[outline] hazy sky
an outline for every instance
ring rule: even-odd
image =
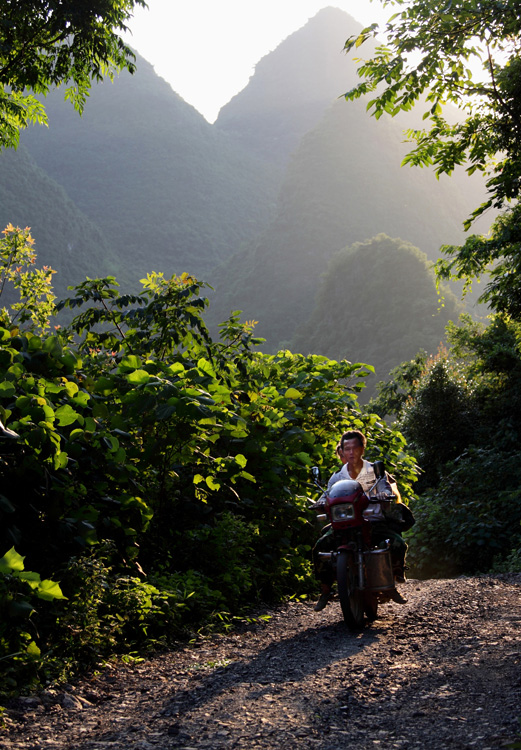
[[[196,108],[211,122],[215,119],[219,109],[246,85],[256,63],[288,36],[301,27],[322,8],[330,6],[339,7],[363,24],[387,19],[393,12],[392,8],[382,9],[380,0],[332,0],[328,3],[321,0],[147,0],[149,10],[138,9],[131,24],[132,34],[126,37],[127,42],[154,66],[156,73],[166,79],[175,91]]]

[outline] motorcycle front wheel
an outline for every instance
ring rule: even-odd
[[[378,597],[374,594],[370,593],[366,593],[364,601],[364,608],[365,614],[369,622],[373,622],[377,619],[378,613]]]
[[[362,592],[356,587],[356,567],[353,555],[343,549],[337,556],[337,588],[344,620],[348,627],[352,630],[358,630],[363,626],[364,616],[364,601]]]

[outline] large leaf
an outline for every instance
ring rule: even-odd
[[[55,413],[55,416],[60,426],[67,426],[72,424],[77,421],[82,425],[84,420],[70,405],[66,404],[58,408]]]
[[[23,571],[24,567],[24,562],[25,557],[23,557],[17,553],[13,546],[0,560],[0,573],[8,574],[17,571]]]
[[[59,599],[63,600],[68,598],[64,596],[58,583],[47,579],[42,581],[38,588],[36,592],[39,598],[45,600],[50,601],[54,599]]]

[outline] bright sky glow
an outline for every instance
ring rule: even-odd
[[[330,6],[339,7],[365,26],[374,21],[382,23],[393,14],[393,8],[382,9],[380,0],[283,0],[148,0],[148,10],[138,8],[131,24],[132,34],[125,37],[126,41],[154,66],[156,73],[168,81],[174,90],[212,122],[216,119],[219,109],[247,84],[257,62],[276,47],[282,40],[301,27],[322,8]]]

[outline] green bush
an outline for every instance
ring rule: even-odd
[[[416,519],[416,523],[409,535],[409,559],[417,574],[423,577],[436,576],[448,576],[466,573],[488,572],[501,554],[512,549],[519,538],[519,529],[521,521],[521,500],[519,490],[521,479],[521,468],[517,451],[508,453],[501,451],[499,442],[494,448],[470,448],[453,463],[447,466],[447,473],[436,488],[421,495],[412,505]]]
[[[163,647],[216,621],[227,624],[255,603],[307,592],[314,586],[310,572],[310,551],[314,536],[305,498],[311,465],[317,464],[327,473],[333,467],[335,442],[347,426],[364,428],[375,451],[410,492],[416,469],[401,435],[380,423],[377,416],[358,412],[356,395],[368,370],[364,365],[283,351],[273,355],[260,354],[251,323],[241,323],[237,313],[222,325],[219,341],[212,340],[204,322],[204,285],[187,275],[166,279],[159,273],[144,278],[141,295],[121,295],[113,278],[85,281],[60,305],[78,313],[69,328],[38,334],[30,320],[26,329],[6,320],[0,331],[0,419],[20,435],[12,456],[3,465],[0,542],[8,550],[14,542],[33,570],[62,584],[66,599],[33,614],[35,673],[39,679],[60,679],[117,654]],[[12,658],[0,666],[17,671]],[[12,625],[6,624],[6,638],[11,638]]]

